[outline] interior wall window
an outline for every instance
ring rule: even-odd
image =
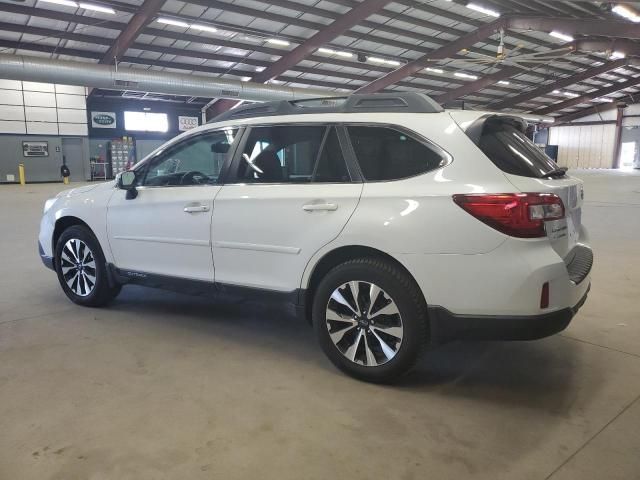
[[[398,130],[388,127],[362,126],[349,126],[347,129],[360,167],[366,180],[375,181],[393,180],[411,177],[438,168],[444,164],[445,160],[442,155],[421,142]]]
[[[298,183],[321,182],[342,182],[350,180],[335,129],[322,126],[270,126],[252,128],[238,170],[238,180],[249,183]]]
[[[181,142],[150,160],[148,164],[140,166],[145,171],[141,184],[147,186],[188,186],[213,184],[217,183],[223,165],[232,146],[237,139],[238,129],[225,129],[197,135]]]
[[[125,111],[124,113],[125,129],[129,131],[165,132],[169,131],[168,116],[164,113],[140,112],[130,111]]]

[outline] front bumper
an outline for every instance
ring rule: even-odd
[[[457,315],[440,306],[428,306],[428,313],[431,332],[431,343],[436,344],[441,344],[456,340],[534,340],[552,335],[566,329],[572,319],[585,302],[590,288],[590,283],[586,291],[577,304],[571,307],[544,314],[520,316],[489,316]]]
[[[46,255],[42,246],[40,242],[38,242],[39,254],[42,261],[45,266],[50,269],[55,271],[54,260],[53,262],[53,257]]]

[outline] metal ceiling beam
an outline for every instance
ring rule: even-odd
[[[550,93],[554,90],[567,87],[595,76],[603,74],[611,70],[624,66],[626,63],[626,59],[621,59],[608,62],[600,66],[589,69],[575,75],[560,79],[552,83],[510,98],[498,103],[490,105],[492,109],[500,110],[511,107]]]
[[[500,81],[511,77],[515,75],[523,73],[522,69],[515,67],[507,67],[494,73],[484,76],[479,79],[447,92],[441,95],[435,96],[434,99],[441,104],[460,98],[493,85]]]
[[[416,73],[441,59],[447,58],[456,54],[461,50],[487,38],[494,34],[504,26],[504,19],[498,19],[481,27],[474,31],[457,39],[438,49],[416,60],[407,63],[397,69],[378,79],[373,81],[357,90],[358,93],[372,93],[380,90]]]
[[[507,20],[507,28],[512,29],[529,30],[543,32],[549,32],[555,30],[571,35],[576,34],[600,36],[634,39],[640,39],[640,28],[636,24],[629,22],[607,20],[562,18],[542,17],[512,17]]]
[[[142,30],[155,16],[165,3],[165,0],[145,0],[116,39],[113,44],[100,60],[99,64],[110,64],[115,61],[120,56],[125,54],[127,50],[136,39]]]
[[[614,103],[603,105],[599,105],[579,110],[556,118],[554,124],[555,125],[560,125],[570,123],[578,119],[591,115],[600,114],[617,109],[617,104],[620,103],[632,104],[637,103],[640,99],[638,95],[632,95],[634,94],[617,99]]]
[[[640,77],[617,83],[609,87],[590,92],[575,98],[570,99],[548,107],[536,110],[532,113],[543,115],[546,115],[553,112],[576,106],[580,104],[587,103],[596,98],[599,98],[622,90],[640,85]]]
[[[303,60],[320,47],[332,41],[346,31],[380,10],[393,0],[368,0],[361,3],[356,7],[341,16],[332,23],[315,34],[292,50],[283,56],[277,61],[263,71],[255,75],[252,80],[256,82],[265,82],[290,69]]]
[[[604,39],[600,38],[598,39],[579,39],[574,42],[574,44],[576,51],[601,52],[605,53],[609,55],[615,52],[620,52],[628,56],[640,56],[640,43],[630,40],[622,38],[610,38]]]

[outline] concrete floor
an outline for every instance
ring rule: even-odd
[[[417,369],[398,386],[378,386],[357,382],[336,371],[316,346],[311,329],[279,309],[253,304],[216,303],[203,299],[128,286],[111,308],[94,310],[75,306],[64,297],[53,274],[39,263],[35,240],[43,202],[63,185],[0,186],[0,479],[248,479],[463,479],[639,479],[640,467],[640,174],[595,171],[575,173],[586,180],[585,224],[589,226],[596,257],[590,298],[566,333],[536,342],[452,344],[426,355]]]

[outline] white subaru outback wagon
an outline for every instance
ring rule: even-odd
[[[581,181],[566,174],[523,134],[527,124],[518,116],[467,111],[446,111],[428,97],[416,92],[254,104],[227,112],[210,123],[174,138],[112,182],[85,186],[64,192],[46,202],[39,237],[40,254],[44,264],[55,270],[64,293],[75,303],[95,307],[109,303],[128,282],[210,296],[227,292],[293,303],[311,321],[324,352],[337,367],[360,379],[380,382],[393,380],[414,365],[425,347],[457,339],[524,340],[544,337],[563,330],[586,299],[593,256],[580,218],[584,191]]]

